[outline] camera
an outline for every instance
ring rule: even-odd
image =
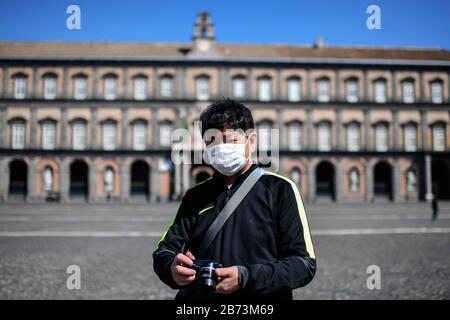
[[[222,266],[221,264],[211,260],[194,260],[192,266],[187,267],[196,270],[196,275],[195,286],[198,291],[203,294],[207,294],[211,293],[215,290],[218,279],[217,275],[215,273],[215,268],[221,268]]]

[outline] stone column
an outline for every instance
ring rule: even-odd
[[[431,101],[431,97],[428,99],[425,98],[425,87],[424,74],[422,69],[419,73],[419,79],[420,93],[419,91],[420,96],[418,100],[420,102],[427,102]]]
[[[396,151],[400,149],[399,138],[399,125],[398,114],[398,110],[394,109],[396,110],[392,110],[393,128],[392,133],[393,131],[393,138],[394,150]]]
[[[33,69],[32,89],[32,93],[31,94],[32,98],[40,98],[44,95],[40,93],[39,86],[39,77],[38,66],[34,66]]]
[[[341,74],[339,69],[336,69],[335,72],[335,99],[336,101],[340,101],[344,99],[342,99],[341,86]]]
[[[365,177],[366,191],[366,202],[372,202],[373,200],[373,169],[369,159],[366,159],[365,166]]]
[[[248,74],[247,89],[246,91],[248,99],[251,100],[254,98],[253,87],[253,71],[252,67],[249,67],[248,70]]]
[[[70,175],[70,170],[69,165],[67,160],[63,158],[59,158],[59,178],[60,188],[59,190],[61,199],[60,199],[62,203],[67,203],[69,199],[69,195]]]
[[[311,201],[315,201],[316,192],[315,187],[316,189],[315,182],[315,172],[314,167],[312,161],[312,159],[308,159],[307,167],[308,181],[308,190],[309,200]]]
[[[98,163],[98,159],[96,158],[91,158],[90,164],[88,172],[89,172],[89,176],[88,181],[89,185],[88,187],[89,197],[88,201],[91,203],[95,203],[96,202],[97,188],[97,179],[98,167],[97,169]]]
[[[34,149],[38,148],[38,132],[37,113],[37,108],[35,107],[31,107],[30,110],[31,114],[30,133],[30,146],[33,150]]]
[[[282,149],[286,149],[287,147],[287,142],[286,144],[287,139],[285,132],[286,134],[286,132],[283,121],[283,111],[279,108],[277,108],[276,111],[276,122],[278,127],[279,133],[279,148]]]
[[[8,193],[9,177],[9,171],[7,167],[7,159],[5,158],[0,157],[0,203],[5,202],[6,202]]]
[[[121,113],[121,143],[122,149],[126,149],[125,150],[129,148],[128,141],[128,127],[129,129],[128,122],[128,107],[124,106],[122,106]]]
[[[8,93],[9,72],[9,69],[7,64],[3,65],[3,80],[2,93],[2,97],[4,98],[8,98],[9,94]]]
[[[312,139],[313,135],[313,129],[312,112],[311,107],[309,107],[306,109],[307,123],[307,150],[311,150],[314,148]]]
[[[66,66],[64,66],[63,71],[63,91],[61,95],[62,98],[67,99],[69,98],[69,84],[68,67]]]
[[[6,112],[6,108],[0,107],[0,149],[3,148],[7,148],[7,125]]]
[[[369,81],[368,70],[366,69],[365,68],[363,73],[364,89],[364,101],[367,101],[371,100],[369,96]]]
[[[181,66],[177,67],[176,76],[177,74],[177,84],[176,86],[177,90],[177,94],[178,98],[185,98],[186,94],[185,81],[186,74],[185,70],[186,71],[184,66]]]
[[[27,180],[27,197],[26,201],[28,202],[32,202],[36,200],[36,159],[34,158],[30,158],[28,171]]]
[[[130,93],[128,86],[129,87],[128,68],[129,67],[125,66],[123,68],[123,79],[122,84],[123,88],[122,89],[122,95],[123,99],[131,99],[129,98],[132,97],[131,91]]]
[[[398,158],[396,158],[394,163],[393,178],[392,176],[393,186],[393,198],[394,202],[398,202],[401,201],[401,179],[400,162]]]
[[[342,123],[341,118],[342,120],[341,113],[341,109],[336,109],[335,112],[336,116],[335,129],[336,134],[335,141],[335,146],[336,150],[340,150],[342,149],[341,136]]]
[[[126,204],[129,200],[130,185],[129,187],[130,180],[130,167],[127,162],[127,158],[125,157],[121,157],[120,160],[120,192],[121,202]]]
[[[153,65],[152,72],[153,77],[152,94],[153,98],[155,98],[159,97],[158,88],[158,79],[157,68],[154,66]]]
[[[152,111],[152,148],[154,148],[155,149],[159,147],[159,127],[158,123],[159,119],[159,110],[155,108],[154,108],[150,111]]]
[[[60,109],[61,111],[61,115],[60,134],[60,148],[63,149],[71,149],[69,148],[68,147],[67,134],[67,130],[69,130],[68,121],[68,117],[67,112],[68,112],[66,107],[61,107]]]
[[[420,113],[420,122],[422,138],[421,144],[422,150],[428,150],[429,148],[427,141],[428,126],[427,123],[427,113],[425,110],[421,110]]]
[[[426,201],[430,202],[433,198],[432,183],[432,172],[431,165],[432,159],[430,154],[426,154],[425,157],[425,172],[426,192],[425,197]]]
[[[339,202],[342,200],[343,196],[343,165],[342,160],[343,159],[339,158],[337,159],[337,163],[335,175],[335,183],[336,197],[336,201]]]
[[[371,123],[370,110],[368,109],[364,109],[364,120],[365,140],[365,149],[367,150],[371,150],[372,146],[371,127]]]
[[[309,66],[307,69],[307,77],[306,75],[307,80],[306,85],[307,85],[306,90],[307,101],[311,101],[313,97],[312,96],[312,80],[311,69]]]
[[[282,79],[281,70],[279,67],[276,72],[276,94],[275,96],[277,100],[282,100]]]
[[[153,169],[151,173],[151,201],[154,202],[159,202],[161,197],[160,192],[160,181],[159,166],[159,162],[160,158],[155,158],[154,161]]]
[[[392,72],[391,70],[391,74],[392,90],[392,96],[391,101],[396,102],[400,101],[399,100],[398,98],[399,96],[397,90],[397,73],[394,69]]]
[[[97,66],[94,66],[93,71],[93,85],[92,94],[94,99],[98,99],[99,97],[99,93],[98,86],[99,88],[98,70]]]
[[[97,140],[98,119],[98,112],[97,107],[92,107],[91,110],[91,124],[90,122],[91,128],[90,126],[91,134],[90,139],[91,139],[90,143],[91,149],[96,149],[98,145],[97,142],[98,138]]]

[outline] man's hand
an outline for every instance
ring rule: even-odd
[[[174,280],[178,285],[183,286],[192,283],[195,279],[196,271],[188,268],[183,265],[191,266],[195,258],[189,250],[186,254],[179,253],[174,259],[171,268],[171,272]]]
[[[239,274],[238,269],[235,265],[231,267],[223,268],[218,268],[215,270],[216,274],[219,278],[219,282],[216,288],[216,293],[229,294],[239,289]]]

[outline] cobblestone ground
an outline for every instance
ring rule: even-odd
[[[41,205],[7,204],[0,205],[0,299],[173,299],[175,292],[162,284],[153,272],[151,254],[160,236],[172,219],[177,207],[176,203],[164,205]],[[318,271],[314,280],[306,287],[295,290],[295,299],[450,299],[450,203],[441,203],[439,220],[431,223],[428,205],[421,203],[397,205],[388,204],[360,205],[312,204],[306,206],[318,262]],[[81,269],[81,290],[68,290],[66,286],[66,268],[70,265],[78,265]],[[378,265],[381,271],[381,290],[369,290],[365,283],[369,276],[366,272],[368,265]]]

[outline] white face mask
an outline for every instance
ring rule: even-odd
[[[214,168],[222,174],[226,176],[231,176],[237,173],[241,169],[243,168],[248,158],[245,157],[245,148],[246,144],[220,143],[207,148],[207,152],[210,163]]]

